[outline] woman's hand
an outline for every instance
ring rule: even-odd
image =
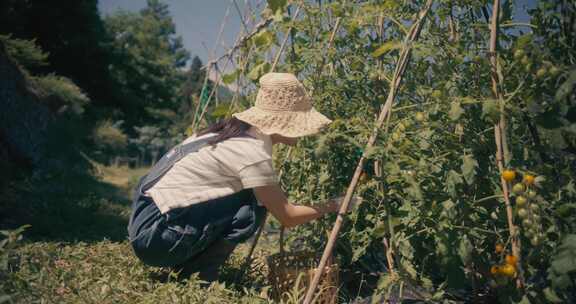
[[[292,227],[309,222],[327,213],[334,213],[339,211],[343,197],[332,199],[323,204],[310,206],[302,205],[297,205],[289,203],[284,193],[278,185],[270,185],[268,186],[257,187],[253,189],[257,200],[262,203],[281,224],[286,227]],[[358,197],[353,197],[348,209],[351,210],[362,200]]]

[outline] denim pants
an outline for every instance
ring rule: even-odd
[[[222,239],[234,243],[240,243],[251,237],[263,220],[266,209],[258,205],[252,189],[245,189],[239,192],[223,197],[196,204],[183,208],[172,210],[162,215],[152,198],[147,196],[141,196],[133,203],[132,212],[128,226],[129,240],[137,257],[146,264],[151,266],[170,267],[179,265],[198,255],[215,242]]]

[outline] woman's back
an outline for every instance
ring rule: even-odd
[[[272,166],[272,146],[269,136],[256,132],[247,136],[233,137],[217,143],[204,147],[197,152],[189,154],[178,162],[150,189],[146,193],[153,198],[161,212],[165,213],[171,209],[189,206],[193,204],[228,195],[249,188],[272,184],[277,182],[276,175]],[[186,144],[198,138],[213,136],[213,132],[196,137],[190,137],[182,143]]]

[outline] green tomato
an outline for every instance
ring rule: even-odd
[[[421,122],[425,120],[425,114],[422,112],[417,112],[415,116],[416,121],[417,121]]]
[[[519,49],[514,52],[514,57],[516,60],[520,60],[525,54],[525,52],[521,49]]]
[[[529,199],[533,199],[536,198],[537,195],[536,191],[532,190],[528,190],[526,194],[526,195]]]
[[[530,241],[531,245],[536,246],[540,245],[541,239],[538,235],[536,235],[532,237]]]
[[[527,65],[531,64],[530,63],[530,60],[528,56],[523,56],[521,60],[521,63],[526,66]]]
[[[549,72],[553,77],[554,75],[554,77],[559,75],[561,71],[558,67],[554,66],[552,66],[551,68],[550,66]]]
[[[522,225],[526,228],[528,228],[532,226],[532,221],[529,219],[527,218],[522,220]]]
[[[537,70],[536,75],[537,78],[542,78],[546,76],[547,71],[545,67],[541,67],[541,68]]]
[[[540,207],[535,203],[531,203],[529,206],[531,210],[535,212],[539,211]]]
[[[528,217],[528,211],[524,208],[519,208],[518,210],[517,208],[517,213],[520,218],[524,219]]]
[[[525,190],[525,186],[521,183],[518,183],[513,186],[512,190],[515,194],[519,195],[523,194]]]
[[[406,127],[405,124],[401,123],[400,122],[397,126],[398,131],[405,131]]]
[[[519,196],[517,197],[516,198],[516,205],[519,207],[523,207],[527,204],[528,200],[524,197],[523,196]]]

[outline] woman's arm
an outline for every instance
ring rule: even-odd
[[[313,220],[327,213],[336,212],[338,211],[339,206],[336,202],[330,201],[324,204],[317,206],[313,206],[295,205],[288,202],[284,193],[278,185],[270,185],[268,186],[257,187],[253,189],[256,197],[272,214],[284,227],[293,227]]]

